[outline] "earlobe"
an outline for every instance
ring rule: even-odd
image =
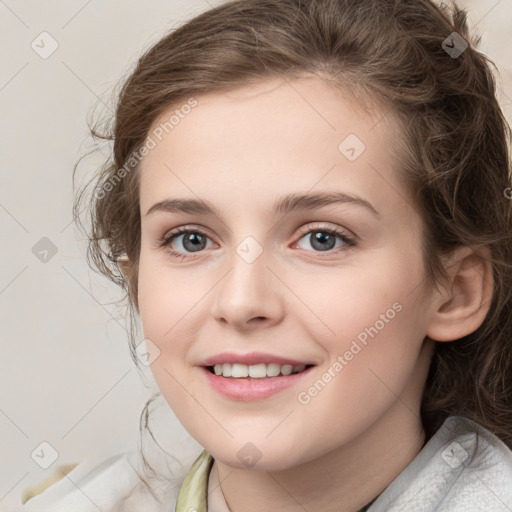
[[[116,260],[118,267],[121,271],[123,275],[128,291],[128,296],[131,297],[130,301],[135,308],[138,315],[139,313],[139,309],[138,302],[137,298],[132,296],[132,289],[134,280],[134,276],[137,272],[137,268],[133,261],[129,259],[126,253],[122,253]]]
[[[131,263],[126,253],[123,253],[117,257],[116,261],[120,270],[121,270],[126,280],[127,279],[128,279],[130,274],[131,264]]]
[[[492,266],[490,262],[491,254],[490,249],[486,246],[477,247],[460,247],[455,251],[447,265],[447,271],[450,277],[448,284],[437,296],[434,312],[430,320],[427,335],[431,339],[438,341],[452,341],[463,337],[477,330],[483,322],[489,310],[492,299],[493,289],[493,279]]]

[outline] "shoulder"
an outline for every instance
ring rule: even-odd
[[[140,477],[141,474],[138,455],[135,451],[121,453],[113,456],[92,458],[73,466],[69,472],[61,471],[58,481],[48,486],[44,481],[41,488],[35,487],[36,496],[29,488],[25,497],[29,499],[24,505],[20,505],[19,512],[82,512],[96,512],[100,510],[107,512],[144,510],[148,512],[160,512],[162,506],[157,495],[151,492]],[[166,498],[172,500],[172,495]]]
[[[512,452],[499,438],[479,424],[467,418],[456,416],[447,419],[445,423],[449,435],[441,453],[443,459],[457,476],[447,497],[447,504],[457,505],[457,509],[466,512],[479,510],[500,511],[512,511]]]
[[[415,458],[387,488],[370,508],[369,512],[412,510],[424,512],[434,511],[467,512],[487,511],[496,512],[510,512],[512,508],[512,452],[501,440],[479,424],[460,416],[449,416]]]

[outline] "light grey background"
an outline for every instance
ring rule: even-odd
[[[142,379],[129,356],[122,314],[111,302],[120,296],[114,285],[89,271],[85,259],[85,247],[71,222],[71,172],[74,164],[89,142],[86,120],[96,102],[109,100],[112,88],[129,69],[141,53],[175,25],[223,1],[203,0],[132,1],[110,0],[71,1],[0,0],[1,65],[0,70],[0,173],[0,222],[2,243],[0,257],[0,307],[2,334],[0,365],[0,511],[12,510],[26,487],[45,478],[60,464],[80,461],[93,455],[107,455],[135,447],[138,441],[138,417],[144,403],[155,386],[148,369]],[[495,61],[500,71],[498,84],[502,106],[510,122],[512,115],[512,0],[460,0],[458,5],[470,8],[470,21],[484,37],[480,49]],[[30,456],[43,440],[49,442],[59,454],[57,461],[45,471]],[[162,429],[168,433],[168,447],[187,436],[169,409],[160,414]],[[31,46],[45,30],[58,42],[58,49],[45,60]],[[44,263],[33,254],[33,247],[45,236],[57,247],[57,253]],[[92,160],[80,172],[94,171]],[[47,51],[51,42],[48,38],[40,51]]]

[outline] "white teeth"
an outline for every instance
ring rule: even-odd
[[[231,376],[235,378],[243,378],[248,377],[249,373],[249,369],[248,366],[240,364],[233,364],[232,367]]]
[[[290,375],[292,372],[292,368],[294,368],[290,365],[283,365],[281,368],[281,373],[285,376]]]
[[[222,375],[225,377],[231,377],[232,373],[232,365],[230,364],[224,364],[220,365],[214,365],[222,367]]]
[[[256,365],[252,365],[248,367],[248,373],[251,378],[262,378],[266,377],[266,365],[264,364],[258,364]]]
[[[266,372],[267,376],[272,377],[278,376],[279,375],[281,370],[281,366],[280,365],[275,363],[273,363],[266,365],[267,367]]]
[[[215,375],[219,376],[237,378],[243,378],[247,377],[256,378],[275,377],[279,375],[287,376],[293,373],[297,373],[303,371],[306,366],[305,364],[295,366],[289,365],[280,365],[275,363],[265,364],[263,363],[254,365],[234,364],[225,363],[223,364],[217,364],[213,366]]]

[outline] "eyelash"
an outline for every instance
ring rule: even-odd
[[[307,234],[313,232],[319,232],[326,233],[330,235],[338,236],[345,244],[345,249],[341,248],[341,250],[345,250],[356,245],[355,240],[344,232],[335,228],[323,225],[312,227],[308,226],[302,230],[301,229],[299,240],[300,240]],[[192,233],[196,233],[209,238],[208,235],[199,229],[193,228],[184,228],[182,227],[175,230],[169,234],[163,237],[159,241],[159,246],[163,248],[168,247],[175,238],[182,234]],[[183,260],[189,258],[195,258],[194,253],[190,253],[190,255],[170,249],[166,251],[173,257]],[[312,251],[321,254],[324,252],[330,254],[337,252],[334,248],[327,251]]]

